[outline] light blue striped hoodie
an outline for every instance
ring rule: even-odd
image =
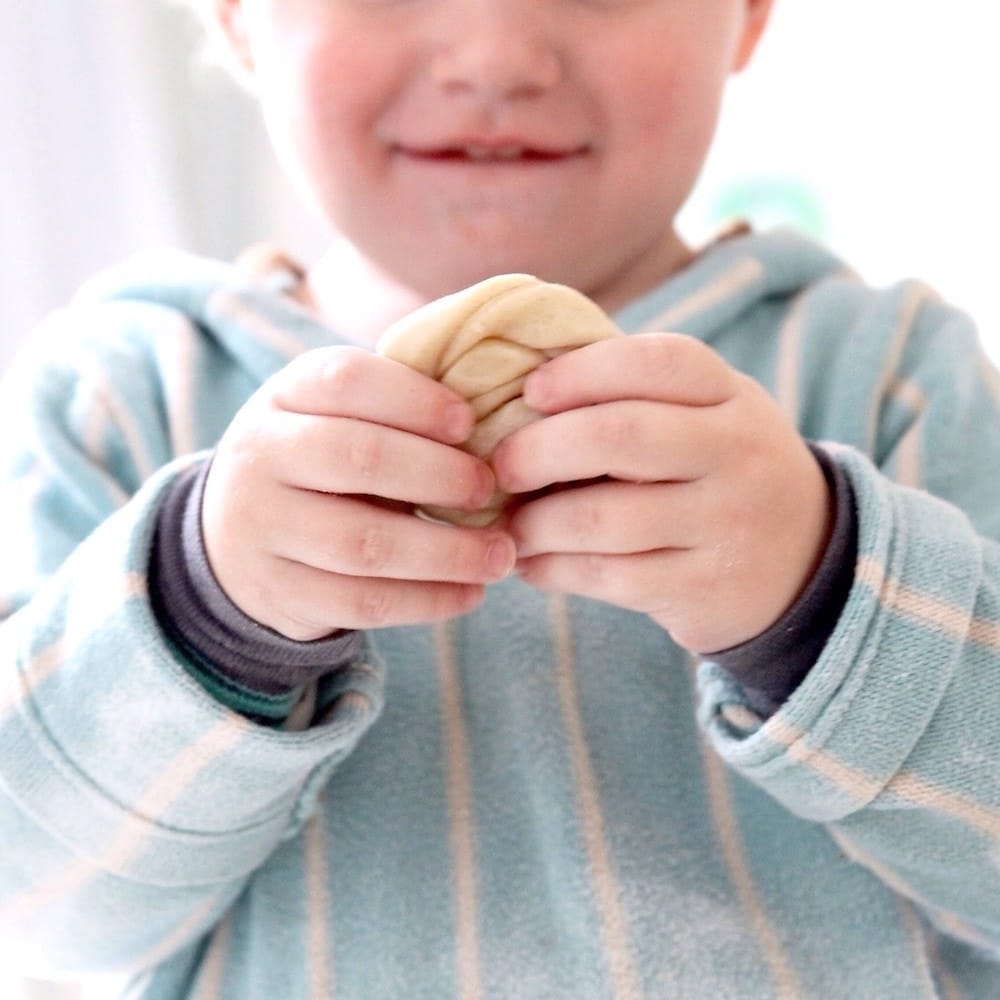
[[[212,446],[242,401],[295,354],[339,339],[272,286],[247,280],[231,267],[174,255],[145,256],[98,279],[40,330],[3,388],[0,493],[0,949],[6,963],[42,976],[132,972],[130,995],[155,998],[414,1000],[603,1000],[607,998],[1000,998],[1000,403],[1000,387],[968,320],[915,282],[872,292],[822,249],[785,232],[726,239],[616,317],[626,330],[666,329],[696,335],[768,387],[810,440],[821,441],[849,477],[859,504],[859,550],[854,587],[830,640],[805,681],[779,712],[762,724],[733,683],[710,663],[696,666],[645,616],[584,600],[546,598],[513,578],[491,588],[482,609],[447,626],[370,632],[365,657],[333,679],[337,696],[322,723],[299,733],[258,727],[214,701],[191,677],[160,635],[146,595],[147,554],[158,500],[175,476]]]

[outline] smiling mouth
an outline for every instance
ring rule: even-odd
[[[400,148],[398,151],[413,159],[431,162],[444,162],[478,164],[534,164],[555,163],[580,157],[587,151],[583,148],[560,150],[543,150],[515,144],[492,146],[477,144],[467,144],[458,146],[429,149],[409,148]]]

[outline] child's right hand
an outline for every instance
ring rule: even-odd
[[[201,525],[211,567],[224,592],[246,615],[290,638],[306,642],[342,629],[381,627],[445,619],[466,613],[482,600],[483,584],[503,578],[514,566],[515,550],[511,537],[500,530],[457,527],[424,521],[411,513],[413,506],[427,504],[473,510],[486,504],[495,482],[488,464],[454,447],[467,437],[474,420],[469,406],[447,388],[399,363],[350,347],[330,347],[307,352],[267,381],[238,412],[217,447],[205,488]]]

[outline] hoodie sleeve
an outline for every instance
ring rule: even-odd
[[[900,314],[881,364],[854,368],[850,385],[837,387],[843,400],[824,430],[844,443],[828,446],[829,453],[849,477],[858,508],[858,552],[853,585],[835,630],[802,684],[776,714],[764,722],[753,713],[742,690],[713,663],[702,666],[702,720],[713,743],[726,761],[800,817],[826,824],[843,851],[913,902],[945,932],[1000,955],[1000,544],[1000,390],[997,377],[966,318],[911,291],[901,296]]]
[[[2,394],[3,452],[0,461],[0,777],[0,935],[27,973],[54,977],[96,970],[131,971],[156,963],[212,926],[257,867],[305,822],[321,784],[372,723],[382,702],[381,673],[364,658],[344,664],[332,679],[328,707],[312,729],[294,733],[257,726],[212,698],[192,677],[162,633],[149,603],[147,577],[151,539],[161,498],[180,474],[205,457],[202,450],[180,458],[167,378],[141,344],[176,352],[194,369],[205,346],[193,324],[166,309],[118,304],[70,309],[39,333],[35,360],[26,356],[10,373]],[[240,402],[240,380],[219,382],[213,402],[221,425]],[[80,341],[96,326],[107,348],[101,356]],[[133,342],[127,330],[142,326],[144,336]]]

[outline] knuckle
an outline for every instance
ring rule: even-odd
[[[595,432],[602,447],[612,454],[617,454],[629,445],[635,433],[635,423],[629,408],[623,405],[608,407],[598,424]]]
[[[715,357],[713,350],[700,340],[693,336],[686,334],[675,333],[670,336],[670,346],[672,350],[693,361],[699,361]]]
[[[679,364],[693,358],[703,345],[695,338],[687,334],[663,332],[638,335],[634,339],[634,347],[639,361],[645,363],[650,371],[658,372],[677,368]]]
[[[672,384],[695,387],[694,400],[700,403],[716,402],[729,397],[734,392],[733,371],[715,350],[696,337],[685,334],[674,333],[663,335],[650,345],[652,349],[646,370],[668,374]]]
[[[604,508],[598,503],[584,499],[580,499],[570,505],[565,515],[567,527],[572,541],[576,543],[592,543],[594,539],[603,535],[605,528]]]
[[[302,386],[315,377],[317,359],[322,356],[322,350],[309,350],[295,357],[264,381],[260,394],[280,407],[290,406],[297,397]]]
[[[394,551],[394,546],[391,538],[382,525],[374,524],[368,524],[363,529],[357,542],[357,557],[360,568],[370,574],[376,574],[386,569],[390,562]]]
[[[681,367],[683,371],[692,374],[703,369],[706,364],[714,365],[717,358],[716,353],[702,341],[691,335],[675,333],[667,336],[664,342],[664,360],[675,368]]]
[[[363,379],[367,360],[367,353],[358,348],[346,347],[330,348],[324,352],[319,373],[326,391],[334,395],[349,395]]]
[[[267,444],[270,438],[268,419],[271,410],[264,401],[253,396],[235,415],[218,442],[212,462],[212,473],[216,474],[216,469],[227,464],[241,466],[253,466],[267,451]]]
[[[382,447],[379,436],[372,425],[358,423],[353,425],[346,446],[346,461],[349,468],[363,482],[370,483],[377,480],[382,460]]]
[[[296,409],[304,405],[315,405],[316,399],[334,399],[345,396],[357,398],[366,368],[367,352],[360,348],[339,345],[312,349],[300,354],[264,382],[261,394],[281,408]]]
[[[358,617],[363,627],[378,627],[387,625],[391,620],[395,603],[389,588],[381,585],[359,587],[356,605]]]
[[[660,333],[652,333],[635,336],[633,343],[637,361],[644,371],[659,373],[676,364],[676,358],[678,346],[678,340],[685,339],[683,335]]]
[[[276,406],[281,407],[293,388],[300,376],[300,372],[303,367],[303,356],[299,356],[266,378],[235,419],[239,420],[243,413],[257,404],[268,406]]]

